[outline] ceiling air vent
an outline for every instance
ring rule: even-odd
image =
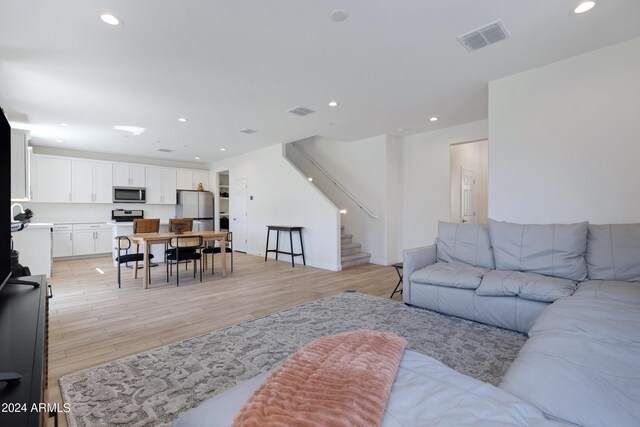
[[[301,116],[305,116],[310,114],[314,112],[313,110],[308,109],[304,107],[298,106],[287,111],[290,113]]]
[[[498,42],[509,37],[509,35],[504,25],[500,20],[460,36],[458,38],[461,44],[470,52]]]
[[[241,133],[249,134],[253,134],[257,132],[258,131],[253,129],[247,128],[245,128],[240,130]]]
[[[161,148],[157,150],[157,151],[165,153],[169,153],[174,151],[173,150]]]

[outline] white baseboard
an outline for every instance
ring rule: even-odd
[[[311,259],[306,258],[306,265],[314,267],[331,271],[342,271],[342,265],[334,265],[322,263],[319,263]],[[278,261],[288,262],[290,263],[291,259],[289,255],[283,255],[281,254]],[[263,257],[264,259],[264,253],[253,251],[247,251],[247,254]],[[297,265],[302,265],[302,257],[295,257],[294,262]],[[275,254],[270,253],[268,256],[268,259],[275,260]]]

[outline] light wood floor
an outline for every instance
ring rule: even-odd
[[[50,302],[49,355],[49,403],[62,403],[58,380],[62,376],[79,370],[228,326],[350,289],[377,296],[389,297],[398,280],[394,268],[367,264],[336,272],[301,266],[292,267],[288,262],[270,260],[266,262],[260,257],[236,253],[234,257],[234,272],[223,278],[220,267],[220,256],[216,256],[216,275],[212,278],[211,271],[203,273],[203,284],[191,277],[191,268],[188,273],[181,269],[180,287],[176,287],[174,277],[167,285],[164,264],[151,269],[152,281],[149,290],[142,289],[142,278],[133,280],[130,269],[123,268],[123,288],[117,289],[116,270],[108,257],[60,261],[54,262],[52,276],[49,282],[53,287],[54,297]],[[61,425],[66,426],[66,419],[62,416]],[[393,299],[401,300],[401,294],[396,294]]]

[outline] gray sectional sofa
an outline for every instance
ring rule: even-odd
[[[489,220],[489,225],[439,223],[439,237],[435,245],[405,251],[404,303],[526,333],[529,337],[499,387],[541,410],[547,418],[584,426],[640,426],[640,224],[592,225],[585,223],[562,225],[521,225]]]
[[[488,226],[440,223],[436,245],[404,251],[404,301],[410,304],[526,333],[530,336],[498,387],[461,374],[430,357],[410,351],[404,352],[385,410],[382,427],[471,426],[546,426],[625,427],[640,426],[640,225],[589,225],[585,223],[565,225],[522,225],[491,221]],[[213,397],[179,417],[172,427],[229,426],[238,410],[270,373],[263,373]]]

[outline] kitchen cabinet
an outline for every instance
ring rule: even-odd
[[[36,155],[32,155],[31,174],[32,201],[39,202],[51,202],[58,203],[70,202],[72,199],[72,168],[70,159],[51,156]]]
[[[113,186],[122,187],[145,187],[145,166],[122,164],[117,163],[113,165]]]
[[[208,191],[210,187],[209,186],[209,172],[207,171],[196,170],[178,169],[177,172],[177,189],[182,190],[197,190],[198,184],[202,182],[204,190]]]
[[[209,172],[207,171],[203,171],[193,170],[194,189],[197,189],[199,183],[202,183],[203,185],[204,190],[207,191],[210,189],[209,184]]]
[[[30,199],[29,188],[29,168],[28,139],[29,135],[28,131],[12,129],[11,134],[11,199],[15,201],[26,201]]]
[[[111,227],[104,223],[97,224],[73,224],[73,256],[108,253],[112,251]]]
[[[112,166],[110,163],[98,162],[94,162],[83,160],[72,160],[72,201],[83,203],[112,203]]]
[[[176,170],[171,168],[147,167],[146,170],[146,204],[159,204],[176,205],[176,200],[177,178]]]
[[[72,225],[56,225],[53,226],[52,241],[52,250],[53,258],[68,257],[73,256],[73,234]]]

